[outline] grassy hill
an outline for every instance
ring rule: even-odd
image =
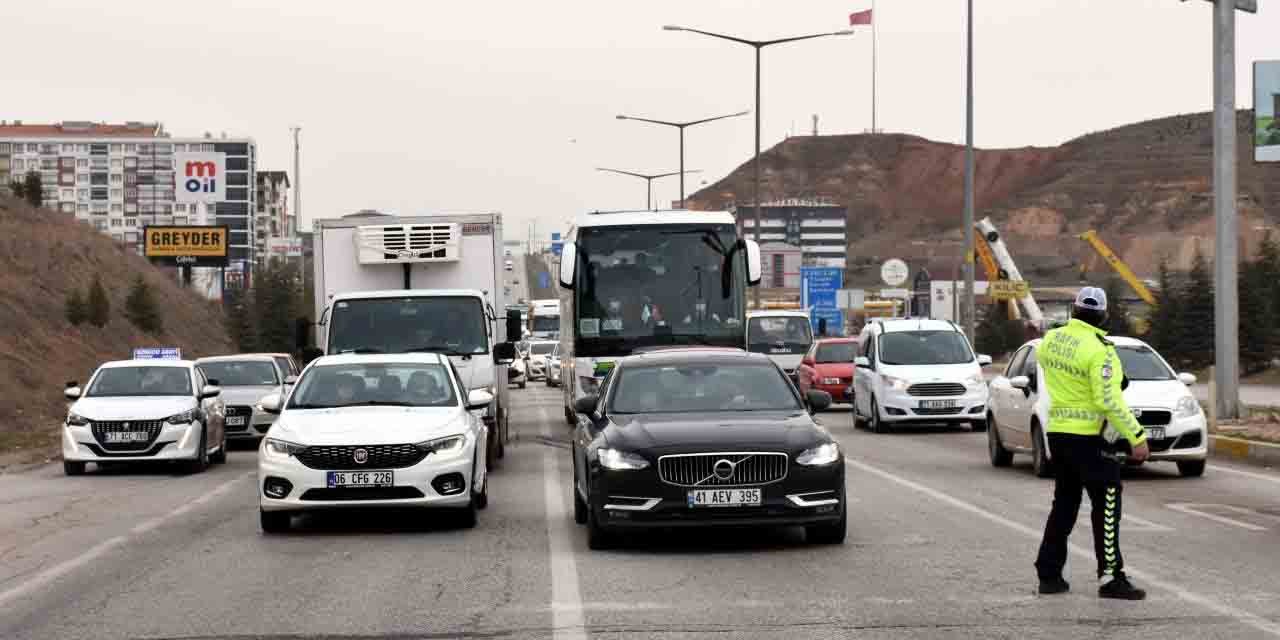
[[[58,429],[67,409],[61,392],[66,381],[85,381],[99,362],[128,358],[134,346],[181,346],[185,358],[234,352],[222,322],[220,306],[179,287],[174,276],[136,255],[127,253],[113,240],[64,213],[32,208],[20,200],[0,196],[0,390],[0,462],[28,461],[57,453]],[[101,329],[88,325],[72,326],[64,317],[65,299],[73,287],[85,291],[95,274],[100,275],[111,299],[111,321]],[[140,274],[151,287],[163,313],[164,332],[152,337],[134,328],[122,314],[129,284]]]

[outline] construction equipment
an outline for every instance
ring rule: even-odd
[[[1094,249],[1116,272],[1133,290],[1143,301],[1150,305],[1156,305],[1156,299],[1146,286],[1133,272],[1124,261],[1120,259],[1098,235],[1095,230],[1090,230],[1078,236],[1089,243]]]
[[[1017,281],[1023,279],[1004,242],[988,216],[975,223],[975,227],[981,234],[982,239],[988,244],[997,266],[1008,277],[1004,279]],[[1028,294],[1018,300],[1026,311],[1027,321],[1038,329],[1044,330],[1045,324],[1043,313],[1028,289]]]
[[[997,266],[996,260],[990,246],[987,242],[984,235],[980,234],[975,237],[975,248],[979,261],[983,266],[989,282],[994,282],[1008,279],[1008,273]],[[999,301],[1007,304],[1008,316],[1011,320],[1018,320],[1021,316],[1015,298],[1009,298]]]

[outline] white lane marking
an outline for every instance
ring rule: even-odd
[[[1165,532],[1174,531],[1173,527],[1158,524],[1129,513],[1122,513],[1121,518],[1122,525],[1131,522],[1140,526],[1137,527],[1125,527],[1129,531],[1154,531]]]
[[[1041,531],[1013,521],[942,492],[864,463],[846,459],[847,465],[914,490],[948,505],[1018,532],[1031,539],[1038,541],[1041,537]],[[1125,572],[1157,588],[1168,591],[1185,601],[1192,603],[1276,637],[1280,637],[1280,625],[1258,616],[1185,589],[1175,584],[1157,578],[1143,571],[1132,570],[1126,567]],[[1069,542],[1069,550],[1078,557],[1090,560],[1094,560],[1094,551]]]
[[[569,513],[564,503],[558,461],[563,452],[558,448],[550,448],[543,451],[544,482],[552,587],[552,609],[553,637],[559,640],[583,640],[587,639],[575,554],[571,545],[572,533],[568,526]],[[538,410],[542,420],[542,435],[547,438],[552,437],[550,416],[545,405],[539,405]]]
[[[248,472],[239,475],[218,486],[209,494],[165,515],[148,520],[132,528],[129,535],[116,536],[100,542],[79,555],[51,567],[27,578],[23,583],[0,593],[0,606],[4,606],[11,601],[24,596],[75,570],[92,562],[117,547],[124,546],[134,537],[163,525],[186,512],[191,504],[205,502],[214,494],[222,494],[233,484],[257,472]]]
[[[1206,512],[1201,510],[1211,507],[1222,508],[1238,512],[1242,511],[1225,505],[1194,503],[1168,503],[1165,507],[1179,512],[1200,517],[1224,524],[1252,531],[1267,531],[1267,528],[1216,514]],[[1247,513],[1251,513],[1246,510],[1242,510]]]
[[[1209,469],[1215,471],[1227,472],[1251,478],[1280,484],[1280,476],[1264,474],[1236,469],[1231,467],[1216,465],[1210,465]]]

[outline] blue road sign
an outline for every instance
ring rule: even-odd
[[[822,308],[829,309],[837,309],[836,293],[843,285],[843,269],[836,267],[801,267],[801,306],[806,309]]]
[[[551,238],[553,242],[561,240],[561,233],[559,232],[552,232],[551,237]]]
[[[843,311],[838,309],[826,308],[815,308],[810,310],[811,327],[815,336],[819,336],[819,319],[826,319],[826,336],[843,336],[844,324]]]
[[[550,277],[548,272],[540,272],[538,276],[539,287],[544,289],[550,287]]]
[[[172,347],[160,347],[158,348],[136,348],[132,350],[132,359],[181,359],[181,353],[180,348]]]

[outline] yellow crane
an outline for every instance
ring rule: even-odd
[[[1143,301],[1150,305],[1156,305],[1156,299],[1146,286],[1133,272],[1124,261],[1120,259],[1098,235],[1095,230],[1090,230],[1078,236],[1089,243],[1094,249],[1116,272],[1134,291]]]

